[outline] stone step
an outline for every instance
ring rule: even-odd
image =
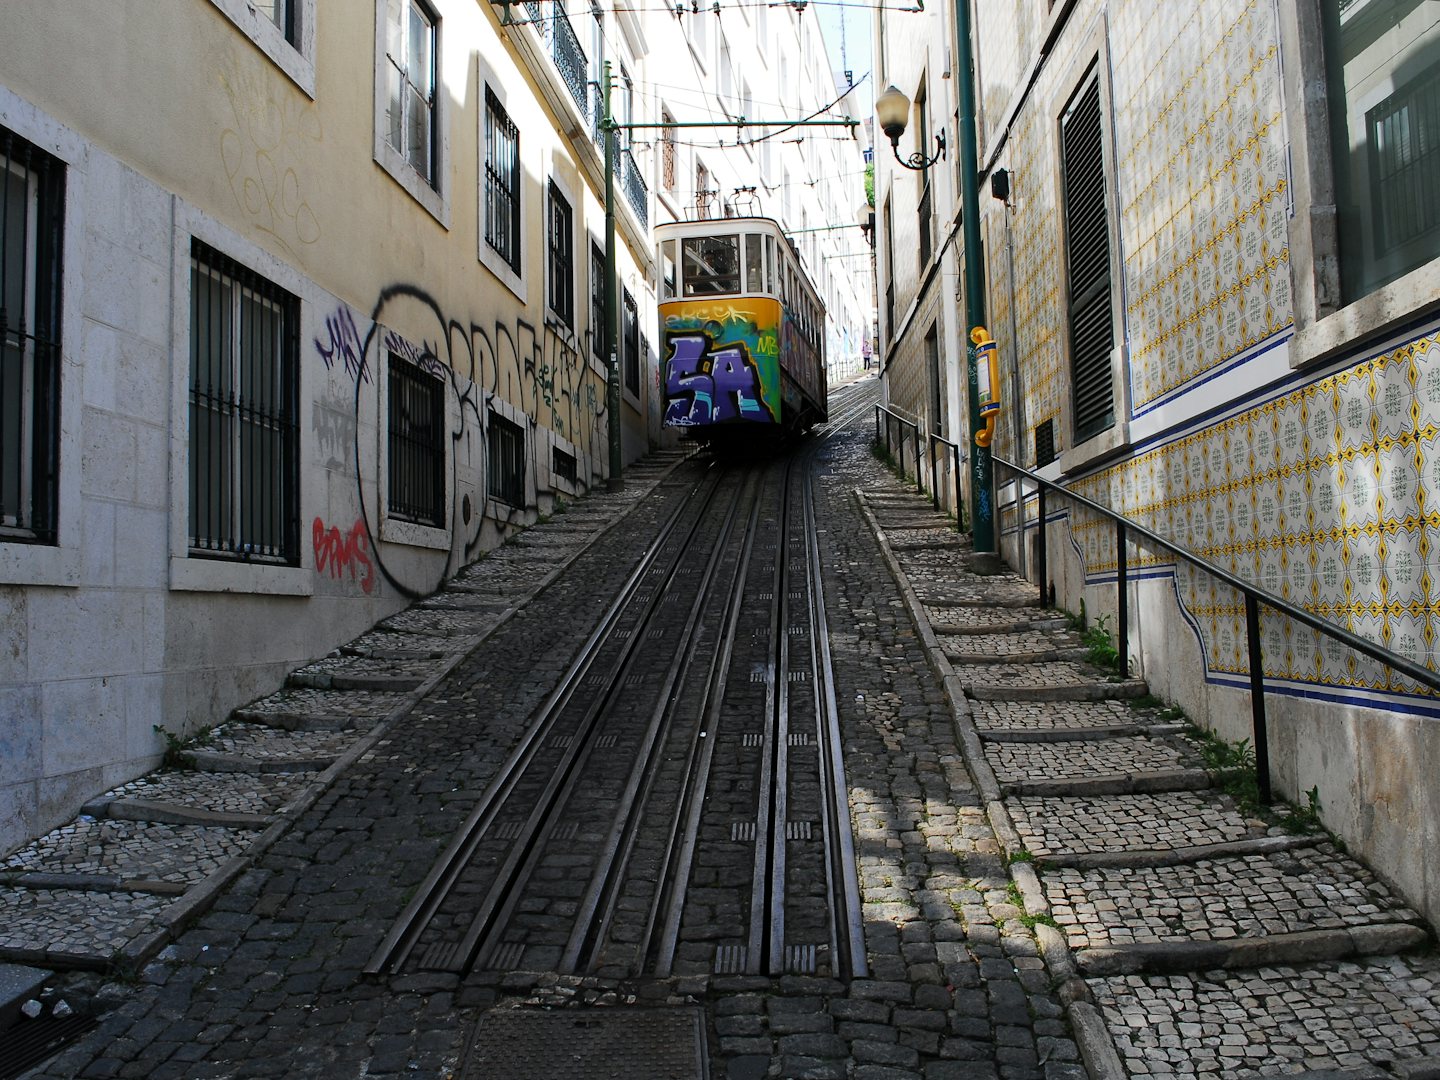
[[[409,674],[381,675],[349,674],[341,672],[331,673],[323,669],[316,669],[312,667],[290,673],[286,680],[286,686],[294,688],[326,689],[360,691],[383,691],[401,693],[416,689],[425,682],[429,675]]]
[[[1114,735],[1132,735],[1142,733],[1169,734],[1179,730],[1179,725],[1159,723],[1151,712],[1134,708],[1123,699],[1113,698],[1097,700],[1033,701],[972,698],[969,703],[971,718],[980,737],[987,741],[1062,741],[1098,739]]]
[[[1398,1080],[1433,1080],[1440,1072],[1434,1033],[1440,1016],[1440,958],[1429,951],[1419,956],[1390,956],[1301,964],[1278,964],[1240,970],[1208,969],[1198,974],[1120,975],[1086,980],[1121,1058],[1118,1068],[1133,1076],[1181,1074],[1206,1077],[1287,1076],[1292,1080],[1351,1080],[1362,1075]]]
[[[235,711],[232,715],[235,720],[295,731],[329,731],[368,727],[382,720],[404,699],[402,694],[379,692],[296,688],[283,690]]]
[[[955,672],[969,697],[982,701],[1051,702],[1119,700],[1146,696],[1150,690],[1143,679],[1108,680],[1094,667],[1072,660],[1034,664],[1012,664],[996,661],[985,664],[969,664],[957,667]]]
[[[1136,734],[1095,738],[1062,742],[1036,741],[993,742],[984,747],[985,756],[1001,786],[1044,783],[1081,784],[1090,781],[1125,779],[1143,780],[1153,777],[1198,774],[1202,783],[1183,782],[1180,787],[1187,788],[1210,786],[1200,758],[1192,748],[1182,742]]]
[[[289,731],[265,725],[249,724],[232,721],[216,729],[205,744],[188,751],[194,769],[207,772],[278,773],[315,771],[328,767],[362,736],[355,730],[333,731]]]
[[[82,808],[82,812],[94,816],[128,821],[161,823],[179,825],[202,825],[233,829],[262,829],[274,820],[273,816],[242,813],[232,813],[212,811],[201,808],[143,799],[113,799],[105,802],[92,801]]]
[[[57,968],[105,970],[117,954],[157,924],[177,898],[172,894],[117,889],[87,890],[64,887],[42,887],[37,880],[35,888],[6,886],[0,878],[0,957],[20,963],[45,965]]]
[[[380,628],[450,640],[477,637],[494,623],[495,616],[493,608],[489,610],[482,608],[474,611],[422,609],[412,607],[389,617],[378,624]]]
[[[1046,869],[1042,881],[1052,917],[1063,933],[1084,974],[1111,974],[1300,962],[1401,950],[1424,943],[1420,917],[1363,866],[1321,841],[1266,855],[1247,855],[1172,866]]]
[[[944,619],[930,619],[933,633],[943,636],[977,636],[1015,634],[1037,631],[1065,631],[1068,623],[1062,618],[1028,618],[1011,616],[1008,609],[975,608],[974,611],[984,611],[993,617],[987,618],[983,615],[969,622],[952,621]]]
[[[158,882],[182,888],[199,883],[249,846],[255,837],[252,831],[205,826],[81,818],[42,837],[0,862],[0,875],[30,873],[98,876],[126,882]]]
[[[1058,796],[1015,796],[1005,801],[1022,846],[1039,861],[1059,865],[1137,864],[1167,857],[1169,852],[1186,852],[1175,861],[1190,861],[1208,850],[1222,851],[1214,846],[1256,841],[1275,842],[1305,839],[1267,835],[1267,823],[1242,816],[1226,798],[1206,792],[1173,791],[1088,797]]]
[[[1185,769],[1173,769],[1137,774],[1117,774],[1098,776],[1015,780],[1001,785],[1002,794],[1021,796],[1092,797],[1129,794],[1205,790],[1212,786],[1211,776],[1203,770]]]
[[[168,770],[154,773],[118,787],[87,803],[81,812],[94,816],[136,821],[151,821],[175,824],[216,825],[233,828],[259,828],[269,823],[274,813],[294,800],[309,782],[307,777],[275,773],[209,772],[182,770]]]

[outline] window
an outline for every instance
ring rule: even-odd
[[[717,192],[710,188],[711,179],[709,171],[703,163],[696,162],[696,189],[695,194],[696,216],[700,219],[707,219],[711,216],[710,207],[710,201]]]
[[[624,385],[629,392],[638,398],[641,384],[641,341],[637,305],[629,291],[625,290],[623,294],[623,309],[622,346],[624,362]]]
[[[271,22],[280,30],[286,41],[293,45],[297,44],[296,8],[296,0],[259,0],[254,4],[257,13]]]
[[[298,299],[198,240],[192,240],[191,290],[189,441],[189,527],[191,555],[298,564]]]
[[[444,527],[444,466],[445,462],[444,423],[444,385],[441,379],[392,352],[389,356],[388,387],[388,462],[387,509],[391,517],[433,527]]]
[[[552,447],[552,471],[556,478],[563,480],[573,486],[578,482],[577,460],[575,456],[556,447]]]
[[[918,172],[919,193],[917,205],[920,274],[922,278],[930,262],[933,248],[932,198],[929,169],[923,169]],[[922,83],[916,102],[917,118],[917,134],[922,153],[927,153],[931,142],[929,124],[928,96],[926,86]]]
[[[763,265],[764,246],[761,236],[752,234],[743,237],[745,256],[745,273],[744,292],[768,292]]]
[[[1113,343],[1107,202],[1098,75],[1093,71],[1061,119],[1061,144],[1069,306],[1068,310],[1074,437],[1077,444],[1113,426],[1115,421],[1110,356]]]
[[[677,158],[676,133],[673,128],[661,128],[661,158],[662,186],[668,192],[674,192],[677,182]],[[663,124],[674,124],[675,120],[668,110],[662,109],[661,120]]]
[[[685,297],[740,293],[739,237],[735,235],[715,236],[683,237],[681,244],[683,293]]]
[[[310,97],[315,97],[314,50],[315,0],[212,0],[213,5],[241,32]]]
[[[609,331],[606,316],[605,251],[598,245],[592,243],[590,254],[590,321],[592,354],[603,363],[607,352]]]
[[[485,154],[484,203],[484,225],[486,242],[514,272],[520,273],[520,174],[517,130],[503,106],[492,90],[487,85],[484,142]]]
[[[1348,304],[1440,256],[1440,24],[1433,5],[1416,0],[1322,3],[1336,201],[1338,213],[1341,286],[1344,302]]]
[[[549,306],[551,310],[565,325],[574,328],[574,256],[573,215],[570,204],[552,180],[548,187]]]
[[[437,187],[436,148],[436,19],[418,0],[387,0],[387,139],[390,146],[432,187]]]
[[[521,426],[491,410],[488,416],[487,444],[489,455],[489,467],[487,479],[487,491],[489,496],[512,506],[521,507],[525,506],[525,433]]]
[[[63,163],[9,131],[0,127],[0,541],[55,543],[59,423],[61,252],[65,172]]]

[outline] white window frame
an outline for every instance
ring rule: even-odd
[[[444,21],[436,9],[420,0],[376,0],[375,13],[374,160],[446,229],[450,228],[451,218],[449,164],[450,152],[445,87],[444,39]],[[388,90],[392,65],[388,50],[388,14],[392,2],[408,6],[417,2],[433,19],[434,46],[433,51],[435,68],[432,112],[434,171],[433,182],[414,167],[404,154],[389,143]]]
[[[377,501],[380,511],[380,541],[435,550],[449,550],[452,545],[450,526],[455,510],[455,470],[446,443],[458,420],[458,403],[454,403],[446,379],[442,379],[443,422],[445,435],[442,439],[442,450],[447,456],[442,468],[443,484],[441,515],[445,525],[435,526],[392,515],[389,508],[390,474],[389,434],[390,418],[389,370],[392,363],[412,363],[409,358],[387,348],[381,350],[376,367],[381,388],[378,394],[378,411],[376,428],[378,472]],[[378,342],[404,342],[410,355],[419,355],[425,350],[390,328],[378,324],[372,339]]]
[[[59,159],[66,168],[63,234],[61,238],[61,304],[58,454],[55,537],[53,543],[14,542],[0,535],[0,584],[76,587],[82,584],[82,523],[81,468],[84,428],[80,348],[84,336],[82,267],[88,233],[85,201],[77,194],[85,190],[89,148],[82,138],[0,85],[0,119],[11,131]]]
[[[528,300],[527,274],[524,255],[529,249],[529,229],[526,212],[524,149],[525,145],[522,132],[504,84],[481,56],[478,60],[477,84],[480,88],[477,133],[477,255],[480,262],[523,304]],[[519,157],[519,225],[517,243],[521,255],[519,270],[514,269],[486,240],[485,198],[486,152],[485,128],[487,112],[485,94],[486,89],[492,92],[515,124],[517,132],[517,153]]]
[[[560,173],[552,173],[548,179],[556,195],[564,199],[568,206],[570,223],[570,313],[567,319],[551,305],[555,295],[555,283],[551,278],[552,264],[551,241],[552,213],[552,190],[548,185],[545,192],[545,245],[546,289],[545,308],[547,320],[572,339],[580,320],[578,309],[579,291],[579,248],[577,237],[585,231],[581,229],[577,202],[573,190]]]
[[[275,23],[257,10],[248,0],[211,0],[212,4],[312,100],[316,95],[315,70],[316,16],[316,0],[288,0],[293,6],[296,40],[292,43]]]

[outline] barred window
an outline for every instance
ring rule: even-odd
[[[606,316],[606,303],[605,260],[604,251],[597,245],[592,244],[590,258],[590,308],[591,346],[593,355],[603,362],[607,353],[609,331]]]
[[[578,479],[577,462],[575,456],[556,447],[552,447],[552,471],[557,478],[564,480],[574,485]]]
[[[662,128],[661,137],[661,157],[662,187],[669,192],[674,192],[677,182],[677,149],[675,128]],[[675,120],[668,110],[662,109],[661,119],[663,124],[674,124]]]
[[[389,357],[388,390],[388,511],[391,517],[435,527],[444,526],[444,385],[442,380],[392,352]]]
[[[641,345],[637,305],[630,293],[625,289],[623,296],[623,315],[622,340],[625,388],[638,398],[640,392],[641,365],[640,360]]]
[[[298,298],[200,241],[192,240],[189,436],[189,526],[191,555],[238,558],[295,565],[298,561]]]
[[[489,496],[512,506],[521,507],[525,506],[525,433],[522,427],[491,410],[488,419],[487,443],[489,454],[489,466],[487,480],[487,489]]]
[[[570,204],[552,180],[548,186],[549,308],[565,325],[574,327],[574,256],[573,213]]]
[[[55,541],[59,420],[61,254],[65,169],[60,161],[16,135],[0,127],[0,540],[51,543]]]
[[[484,210],[485,240],[516,273],[520,273],[520,186],[518,140],[518,130],[494,92],[486,87]]]
[[[436,35],[437,19],[424,5],[415,0],[388,0],[387,20],[388,100],[388,142],[431,187],[438,187],[436,163],[437,138],[436,105],[437,64]]]

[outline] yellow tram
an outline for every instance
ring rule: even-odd
[[[760,216],[667,223],[656,227],[663,286],[659,306],[667,426],[688,429],[697,439],[759,443],[759,437],[802,431],[826,418],[825,310],[788,239],[774,220]]]

